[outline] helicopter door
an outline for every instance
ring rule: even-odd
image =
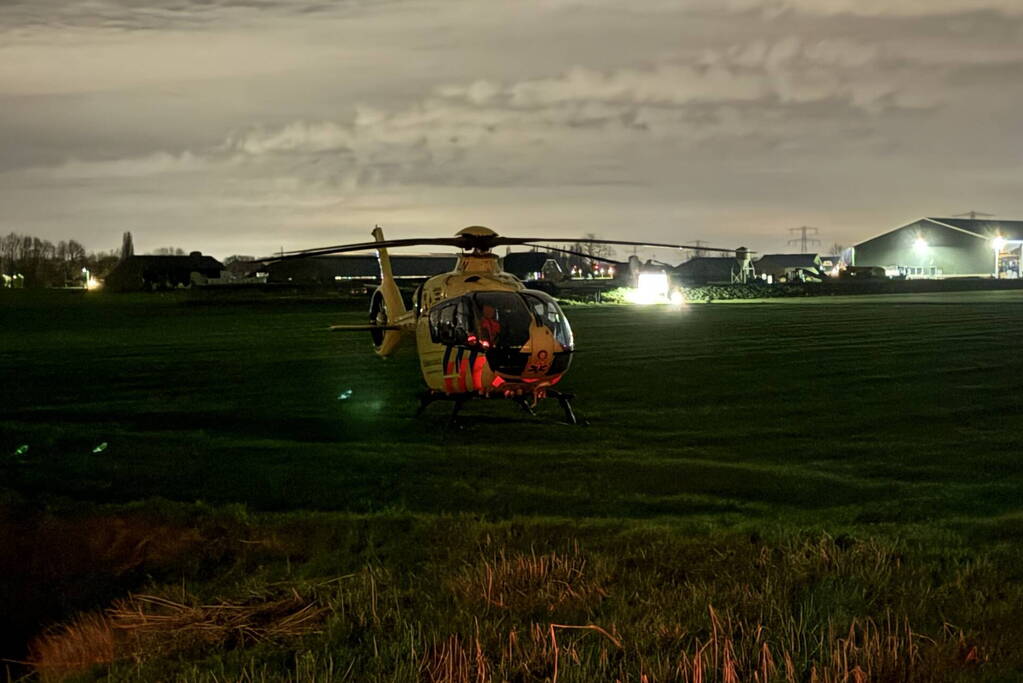
[[[470,303],[466,295],[440,303],[429,311],[429,325],[432,342],[448,346],[469,346],[470,330],[473,329]]]

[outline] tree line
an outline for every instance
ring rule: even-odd
[[[0,238],[0,273],[10,276],[23,276],[25,287],[49,287],[82,286],[85,280],[84,268],[94,277],[103,278],[120,260],[117,250],[88,252],[83,245],[75,240],[60,241],[56,244],[33,236],[12,233]]]

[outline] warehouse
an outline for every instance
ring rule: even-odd
[[[378,281],[380,276],[379,264],[376,255],[332,255],[271,262],[265,268],[270,283],[280,284],[284,283],[325,286],[347,281]],[[422,279],[454,269],[456,259],[454,255],[427,256],[408,255],[391,255],[391,263],[395,279]]]
[[[1020,278],[1020,255],[1023,248],[1023,221],[964,218],[944,218],[929,217],[916,220],[855,245],[852,251],[852,266],[883,266],[888,276],[912,278],[981,277]]]

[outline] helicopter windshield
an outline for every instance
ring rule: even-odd
[[[530,313],[520,296],[514,292],[478,292],[472,295],[475,323],[475,331],[480,343],[488,347],[517,348],[522,346],[528,341],[531,318]]]
[[[431,337],[435,343],[460,346],[479,346],[485,349],[501,349],[516,352],[529,341],[532,324],[541,324],[550,329],[563,351],[572,351],[573,339],[571,329],[560,307],[549,295],[538,291],[527,290],[522,292],[488,291],[467,294],[438,304],[429,313]]]
[[[564,314],[555,300],[547,294],[541,291],[527,290],[522,295],[531,311],[539,320],[543,324],[553,332],[556,340],[566,351],[573,348],[574,341],[571,329]]]

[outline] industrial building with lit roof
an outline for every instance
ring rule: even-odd
[[[984,277],[1019,278],[1021,258],[1023,254],[1023,221],[968,218],[946,218],[926,217],[911,222],[854,245],[850,265],[883,267],[889,276],[902,276],[910,278]]]

